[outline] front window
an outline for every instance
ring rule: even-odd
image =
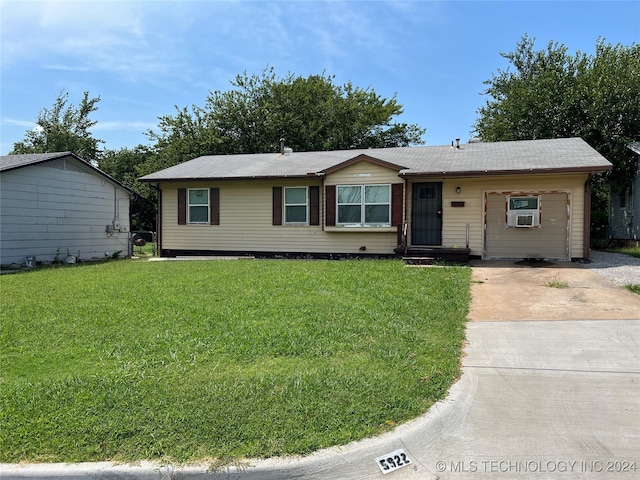
[[[307,200],[308,196],[306,187],[286,187],[284,191],[285,220],[285,224],[305,224],[308,222],[307,217],[308,213]]]
[[[209,223],[209,189],[189,189],[188,194],[188,208],[189,216],[188,223],[201,223],[205,224]]]
[[[359,185],[355,186],[337,186],[337,224],[345,226],[390,226],[390,185]]]

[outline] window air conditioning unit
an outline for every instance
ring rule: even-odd
[[[507,220],[507,226],[519,228],[523,228],[540,227],[540,219],[539,200],[537,196],[533,196],[531,197],[509,197],[508,203]]]
[[[508,212],[507,223],[508,227],[536,227],[540,225],[539,216],[539,211],[516,211],[514,212]]]

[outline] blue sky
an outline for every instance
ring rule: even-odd
[[[536,40],[536,49],[544,49],[551,40],[567,46],[570,52],[594,53],[598,36],[610,43],[628,45],[640,42],[640,1],[303,1],[50,1],[0,0],[1,62],[0,95],[0,153],[5,154],[33,128],[39,111],[51,107],[61,89],[70,93],[70,102],[77,106],[85,90],[93,97],[100,96],[99,109],[91,117],[98,122],[92,135],[105,141],[104,148],[115,149],[149,143],[143,132],[156,128],[158,116],[175,114],[175,107],[204,106],[209,91],[231,89],[230,82],[239,73],[259,74],[266,66],[274,66],[277,76],[322,74],[335,75],[334,83],[370,87],[385,98],[396,94],[405,111],[396,121],[418,124],[427,129],[424,139],[428,145],[449,144],[456,136],[467,142],[479,107],[485,103],[483,82],[508,65],[499,53],[512,51],[525,33]]]

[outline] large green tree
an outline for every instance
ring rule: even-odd
[[[474,126],[476,134],[485,141],[498,141],[555,138],[577,136],[582,138],[615,165],[610,179],[617,187],[625,186],[631,179],[635,167],[627,147],[630,142],[640,140],[640,45],[623,46],[606,44],[602,38],[597,41],[595,55],[591,56],[580,52],[570,55],[566,46],[551,42],[542,50],[534,50],[535,40],[524,35],[513,52],[499,54],[511,62],[507,70],[501,70],[489,80],[485,81],[487,88],[484,93],[489,97],[485,105],[478,110],[479,116]]]
[[[535,40],[525,35],[512,52],[499,54],[511,63],[506,70],[501,70],[485,83],[487,87],[484,93],[488,98],[485,105],[478,110],[479,116],[474,126],[475,132],[483,141],[498,141],[577,137],[581,137],[615,166],[608,176],[595,179],[592,199],[594,208],[593,219],[596,224],[606,223],[608,188],[620,191],[628,186],[637,167],[627,145],[640,139],[640,44],[628,46],[607,44],[602,38],[597,40],[595,56],[579,52],[571,55],[566,46],[550,41],[546,49],[534,50]]]
[[[133,148],[122,148],[118,150],[105,150],[101,156],[98,165],[100,169],[136,192],[131,204],[132,216],[132,228],[138,230],[155,230],[157,191],[147,183],[139,182],[140,177],[158,170],[155,160],[156,156],[154,152],[150,147],[139,145]]]
[[[99,145],[105,141],[94,138],[90,130],[98,122],[91,120],[90,115],[98,109],[97,104],[101,97],[89,98],[89,93],[85,92],[78,106],[69,103],[69,93],[61,90],[51,109],[42,109],[38,115],[35,128],[26,132],[25,137],[22,141],[14,143],[11,154],[44,153],[70,151],[87,161],[95,162],[99,159],[100,151]]]
[[[287,146],[297,151],[329,150],[359,148],[404,146],[424,143],[421,137],[426,131],[415,124],[397,123],[394,119],[403,112],[403,106],[398,103],[395,95],[391,98],[383,98],[372,89],[355,87],[350,83],[341,86],[333,83],[334,77],[325,75],[312,75],[306,78],[290,74],[281,79],[277,77],[272,67],[264,70],[261,75],[237,75],[230,90],[210,92],[203,107],[179,108],[174,116],[168,115],[160,117],[159,129],[148,133],[165,165],[175,164],[205,154],[261,153],[278,151],[280,139],[285,137]]]

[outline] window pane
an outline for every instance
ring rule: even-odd
[[[389,224],[389,205],[365,205],[365,224]]]
[[[390,187],[387,185],[375,185],[371,186],[365,186],[365,203],[389,203],[389,195]]]
[[[356,186],[342,187],[338,186],[338,203],[361,203],[361,186]]]
[[[538,197],[511,197],[509,200],[509,210],[534,209],[538,209]]]
[[[303,188],[285,188],[285,204],[307,204],[307,195],[306,188],[302,187]]]
[[[338,224],[357,224],[361,223],[361,205],[338,205]]]
[[[208,189],[193,189],[189,191],[189,205],[208,205]]]
[[[189,206],[189,216],[190,214],[189,221],[191,223],[208,223],[208,206]]]
[[[285,223],[306,223],[307,219],[306,218],[307,209],[306,206],[287,206],[285,209],[285,216],[286,214]]]

